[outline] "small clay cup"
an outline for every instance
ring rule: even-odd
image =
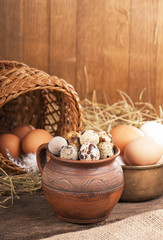
[[[122,167],[117,163],[115,159],[120,153],[119,149],[115,146],[114,148],[115,154],[109,158],[95,161],[85,161],[61,159],[61,158],[55,156],[48,151],[47,144],[43,144],[38,148],[37,155],[37,161],[39,169],[42,174],[42,183],[44,195],[48,202],[59,218],[65,221],[84,224],[98,222],[107,218],[113,208],[120,199],[123,189],[124,181]]]
[[[132,202],[136,202],[150,200],[158,197],[162,195],[163,195],[163,162],[158,164],[142,166],[130,166],[124,165],[122,166],[124,174],[124,189],[120,199],[121,201]]]

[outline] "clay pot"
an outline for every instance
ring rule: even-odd
[[[123,192],[121,196],[121,201],[132,202],[137,202],[141,201],[150,200],[159,197],[163,194],[163,163],[159,163],[151,165],[139,166],[130,166],[124,165],[122,166],[124,174],[124,188]]]
[[[42,144],[37,151],[37,161],[39,169],[42,174],[42,184],[45,197],[52,208],[60,219],[70,222],[77,223],[92,223],[101,221],[107,218],[113,208],[120,198],[123,190],[124,181],[122,167],[114,160],[120,153],[119,149],[115,146],[115,153],[113,156],[106,159],[94,161],[83,161],[62,159],[50,153],[47,148],[47,144]],[[48,157],[50,160],[47,161]]]

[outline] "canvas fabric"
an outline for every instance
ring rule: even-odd
[[[119,222],[110,223],[106,225],[89,229],[90,230],[85,230],[74,232],[65,233],[58,235],[53,236],[49,238],[45,238],[44,240],[110,240],[162,240],[163,238],[163,209],[159,209],[161,210],[152,211],[126,218],[126,219],[118,221]]]

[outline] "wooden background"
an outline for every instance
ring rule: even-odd
[[[0,0],[0,59],[19,60],[29,65],[43,70],[53,75],[63,78],[74,86],[82,100],[86,95],[90,98],[94,89],[97,91],[98,102],[105,102],[105,98],[110,103],[115,102],[120,97],[115,89],[120,89],[126,92],[135,101],[137,101],[140,93],[145,87],[147,89],[143,96],[143,100],[151,102],[156,106],[163,104],[163,0]],[[87,71],[88,77],[88,81],[86,81],[85,68]]]

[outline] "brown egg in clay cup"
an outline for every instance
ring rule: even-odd
[[[147,165],[151,165],[156,163],[160,160],[163,153],[163,149],[162,146],[155,142],[152,138],[145,136],[136,139],[127,144],[127,145],[124,152],[124,157],[125,163],[127,163],[129,165],[138,166]]]
[[[119,147],[121,155],[123,155],[124,151],[125,148],[127,144],[131,141],[144,135],[139,129],[133,126],[127,125],[119,125],[111,130],[110,134],[112,135],[114,144]]]
[[[22,152],[20,141],[20,140],[16,135],[12,134],[4,134],[0,135],[0,153],[5,157],[8,159],[8,157],[6,151],[6,147],[9,151],[10,155],[14,158],[19,158],[21,156]]]
[[[140,137],[130,142],[126,147],[124,153],[124,157],[126,165],[122,166],[124,174],[124,188],[120,201],[135,202],[148,200],[156,198],[162,195],[163,191],[163,177],[162,179],[163,173],[163,164],[158,162],[161,158],[163,151],[162,147],[151,138],[147,137]]]
[[[22,125],[15,126],[11,131],[11,133],[15,135],[20,138],[21,142],[25,136],[30,132],[36,129],[35,128],[35,127],[31,125],[22,124]]]
[[[22,148],[23,150],[26,154],[31,153],[36,153],[37,150],[40,145],[44,143],[48,143],[53,137],[49,132],[43,129],[36,129],[27,134],[23,140],[22,141]]]

